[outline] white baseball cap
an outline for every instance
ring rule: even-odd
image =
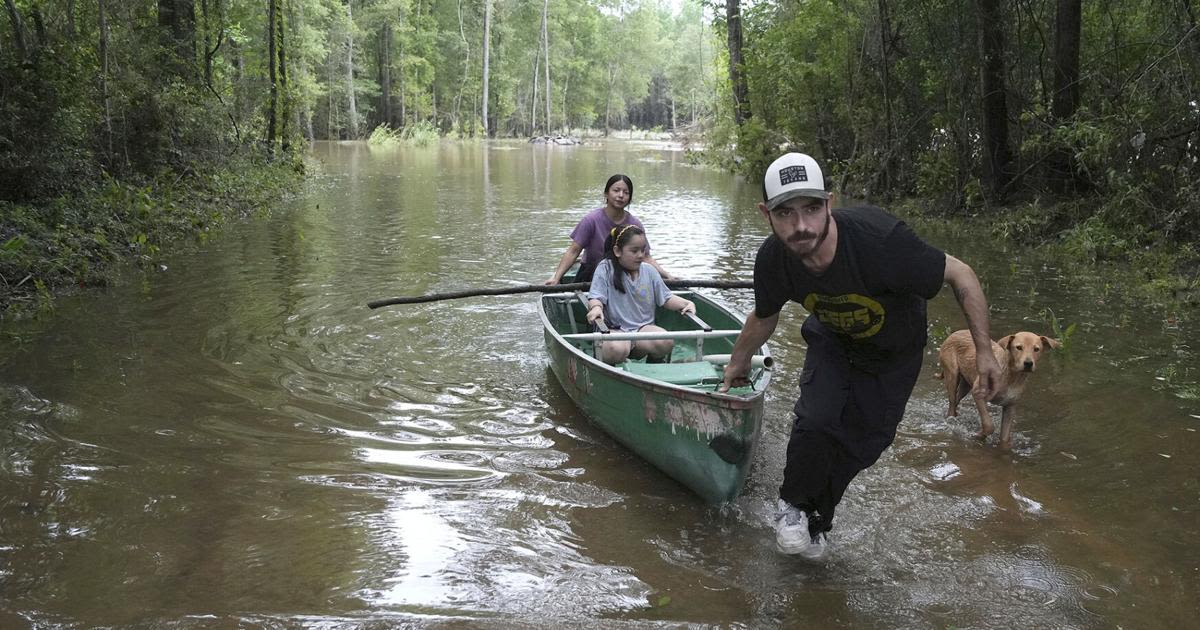
[[[823,199],[829,199],[829,194],[825,189],[823,173],[815,159],[808,155],[796,152],[791,152],[777,158],[768,168],[764,177],[763,188],[764,199],[769,211],[791,199],[802,196]]]

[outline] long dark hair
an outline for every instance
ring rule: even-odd
[[[613,250],[623,248],[634,236],[646,234],[642,228],[634,224],[626,224],[613,229],[605,239],[605,259],[610,261],[612,269],[612,284],[621,293],[627,293],[624,284],[624,276],[628,273],[619,264]]]
[[[606,199],[610,188],[619,180],[627,184],[629,191],[629,202],[632,203],[634,187],[630,178],[623,174],[614,174],[608,179],[603,191]]]

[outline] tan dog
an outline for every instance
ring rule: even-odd
[[[1000,366],[1003,389],[987,401],[976,398],[975,402],[980,416],[981,428],[976,437],[983,440],[994,432],[994,424],[986,406],[986,401],[1001,406],[1003,410],[1000,443],[1002,448],[1011,448],[1011,437],[1015,416],[1015,406],[1022,394],[1029,376],[1035,370],[1043,352],[1049,348],[1058,349],[1062,345],[1057,340],[1029,332],[1019,332],[992,342],[992,349]],[[959,401],[974,388],[978,379],[975,348],[969,330],[960,330],[951,334],[942,345],[938,355],[943,372],[936,377],[944,381],[949,402],[948,416],[956,418]]]

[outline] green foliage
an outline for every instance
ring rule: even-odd
[[[394,148],[403,142],[402,130],[395,129],[391,128],[387,123],[382,123],[373,130],[369,136],[367,142],[371,147],[386,148]]]
[[[813,153],[844,163],[851,186],[893,193],[939,197],[962,206],[961,190],[981,169],[979,97],[973,87],[978,71],[974,5],[938,1],[920,4],[875,3],[859,0],[846,3],[755,3],[747,12],[746,70],[756,117],[794,145],[821,147]],[[1123,2],[1084,10],[1082,64],[1089,69],[1081,85],[1083,107],[1066,120],[1054,121],[1044,68],[1053,65],[1044,37],[1054,29],[1055,3],[1044,1],[1006,6],[1005,22],[1012,59],[1009,88],[1016,109],[1012,134],[1025,177],[1019,184],[1034,189],[1044,187],[1053,174],[1036,167],[1056,153],[1068,154],[1083,189],[1113,191],[1130,182],[1164,178],[1159,165],[1178,164],[1198,115],[1194,94],[1182,86],[1195,85],[1200,71],[1186,25],[1193,22],[1175,6]],[[1190,181],[1171,171],[1172,187],[1153,186],[1155,191],[1170,191]],[[1119,15],[1124,28],[1111,30],[1107,25]]]
[[[1072,346],[1072,338],[1076,330],[1077,326],[1074,322],[1064,325],[1050,308],[1043,308],[1040,314],[1043,320],[1050,329],[1052,337],[1060,342],[1063,350],[1068,351]]]
[[[440,137],[438,130],[431,122],[425,121],[420,121],[405,127],[402,133],[403,142],[413,146],[424,147],[432,145],[437,143]]]
[[[25,311],[43,311],[51,302],[51,290],[67,286],[97,286],[106,284],[114,263],[130,258],[151,265],[163,248],[193,234],[199,239],[229,219],[244,216],[279,199],[295,182],[298,174],[290,164],[268,163],[258,157],[236,160],[218,169],[196,172],[182,179],[166,177],[140,184],[109,178],[103,185],[44,204],[32,205],[0,202],[0,309],[11,307]]]
[[[907,3],[849,0],[845,2],[742,2],[745,72],[753,116],[739,127],[734,121],[727,78],[728,54],[719,54],[716,119],[707,136],[705,160],[755,179],[762,173],[764,160],[790,148],[810,153],[824,162],[826,174],[844,196],[881,201],[912,196],[944,212],[975,213],[996,218],[994,233],[1002,238],[1058,245],[1075,260],[1089,263],[1147,257],[1147,252],[1176,249],[1182,256],[1152,255],[1158,279],[1144,282],[1172,293],[1195,296],[1194,284],[1178,280],[1196,267],[1184,247],[1200,240],[1200,111],[1194,91],[1200,83],[1200,42],[1195,35],[1196,18],[1185,3],[1141,3],[1129,1],[1083,4],[1078,104],[1067,116],[1052,72],[1059,62],[1053,58],[1060,3],[1044,0],[1002,4],[1001,20],[982,24],[999,27],[1005,41],[1004,75],[1011,163],[1007,165],[1008,184],[996,185],[985,163],[978,4],[946,1]]]

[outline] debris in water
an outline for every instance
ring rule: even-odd
[[[945,481],[958,476],[961,472],[960,468],[952,462],[946,462],[935,465],[929,472],[933,478],[940,481]]]
[[[1158,455],[1164,458],[1170,459],[1172,456],[1168,454],[1162,453],[1158,453]]]
[[[1060,451],[1060,454],[1072,460],[1076,460],[1078,459],[1076,455],[1064,451]]]

